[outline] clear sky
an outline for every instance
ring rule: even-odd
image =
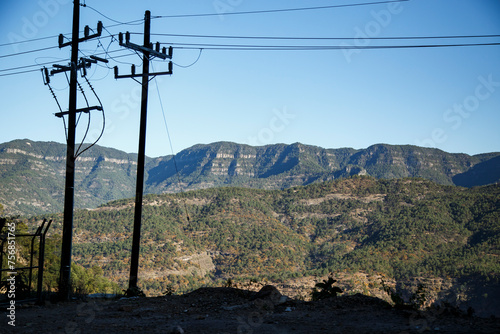
[[[105,26],[102,37],[80,44],[81,56],[96,54],[109,59],[109,67],[93,65],[87,76],[103,103],[107,128],[98,144],[132,153],[137,152],[140,106],[140,85],[131,79],[114,79],[112,67],[117,65],[121,74],[129,74],[131,62],[141,71],[141,60],[137,54],[121,46],[109,35],[127,31],[133,32],[131,42],[142,45],[143,22],[118,24],[143,19],[145,10],[150,10],[153,17],[151,29],[152,41],[174,46],[174,75],[160,77],[150,82],[146,155],[153,157],[172,154],[158,95],[159,91],[174,153],[202,142],[228,141],[254,145],[297,142],[329,148],[349,147],[364,148],[377,143],[406,144],[434,147],[450,152],[474,154],[500,151],[500,46],[464,46],[460,47],[365,49],[359,47],[444,44],[500,43],[500,37],[425,39],[379,39],[386,37],[426,37],[500,35],[500,0],[411,0],[398,3],[378,3],[374,0],[222,0],[114,1],[80,0],[88,6],[81,8],[80,29],[87,25],[95,30],[99,19]],[[68,64],[71,47],[59,49],[57,36],[60,32],[71,39],[72,0],[13,1],[5,0],[0,3],[0,142],[24,138],[40,141],[65,142],[63,121],[53,115],[59,110],[39,70],[43,65]],[[51,77],[51,84],[64,111],[68,109],[68,84],[63,73]],[[214,50],[215,45],[235,45],[264,46],[304,46],[304,50]],[[88,141],[94,140],[101,131],[102,115],[93,110]],[[338,5],[332,8],[233,15],[223,13],[247,12]],[[257,37],[287,37],[295,39],[278,39],[191,37],[178,35]],[[80,81],[91,106],[99,104],[82,77]],[[87,115],[82,115],[78,128],[78,138],[82,137],[87,126]],[[167,62],[156,59],[152,64],[155,71],[167,70]],[[80,93],[78,107],[86,107],[85,101]],[[212,14],[204,16],[183,16],[189,14]],[[346,38],[340,40],[310,38]],[[323,46],[341,46],[336,49]]]

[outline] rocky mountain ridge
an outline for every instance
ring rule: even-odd
[[[296,143],[290,145],[280,144],[261,146],[252,146],[227,142],[219,142],[210,144],[199,144],[172,155],[146,159],[145,193],[170,193],[189,190],[231,185],[267,189],[280,189],[357,175],[367,175],[386,179],[406,177],[422,177],[444,185],[455,185],[469,187],[495,183],[500,180],[500,153],[489,153],[471,156],[466,154],[452,154],[436,149],[405,145],[376,144],[365,149],[342,148],[328,149]],[[65,145],[53,142],[36,142],[24,139],[0,144],[0,201],[8,214],[32,214],[61,211],[64,193]],[[129,154],[115,149],[96,146],[78,158],[75,185],[75,207],[80,208],[93,208],[108,201],[134,196],[136,169],[136,154]]]

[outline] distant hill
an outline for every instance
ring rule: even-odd
[[[328,149],[296,143],[291,145],[279,144],[256,147],[228,142],[219,142],[210,144],[193,146],[174,155],[179,173],[177,177],[173,155],[146,159],[146,172],[145,193],[171,193],[180,191],[232,185],[264,189],[280,189],[358,175],[368,175],[381,179],[389,179],[407,177],[421,177],[445,185],[456,185],[470,187],[500,182],[500,153],[490,153],[477,155],[453,154],[436,149],[405,145],[393,145],[379,144],[358,150],[351,148]],[[66,145],[52,142],[36,142],[25,139],[0,144],[0,202],[8,214],[34,214],[46,212],[61,212],[63,207]],[[78,158],[75,185],[75,207],[80,208],[93,208],[111,200],[133,197],[135,192],[136,155],[109,148],[95,146]]]

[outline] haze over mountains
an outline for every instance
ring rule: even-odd
[[[184,150],[175,155],[175,163],[172,155],[155,158],[146,158],[146,170],[145,193],[164,193],[231,185],[265,189],[280,189],[357,175],[368,175],[378,178],[388,179],[406,177],[421,177],[441,184],[470,187],[500,182],[500,152],[475,155],[449,153],[436,149],[405,145],[376,144],[365,149],[342,148],[328,149],[296,143],[290,145],[280,144],[261,146],[252,146],[227,142],[218,142],[204,145],[200,144]],[[24,139],[0,144],[0,202],[8,214],[37,214],[47,212],[62,212],[63,206],[66,146],[53,142],[36,142]],[[95,146],[78,158],[76,163],[75,204],[76,208],[93,208],[112,200],[133,197],[135,192],[136,155],[110,148]]]

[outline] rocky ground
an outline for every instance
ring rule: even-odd
[[[5,311],[0,324],[0,333],[6,333],[139,333],[263,333],[350,333],[500,333],[500,320],[493,318],[486,319],[469,316],[445,309],[423,312],[396,309],[383,300],[358,294],[325,299],[311,302],[290,299],[282,295],[275,287],[267,286],[258,292],[233,288],[201,288],[188,294],[157,297],[104,300],[89,299],[53,304],[48,302],[43,306],[28,305],[18,306],[16,312],[15,327],[9,326]]]

